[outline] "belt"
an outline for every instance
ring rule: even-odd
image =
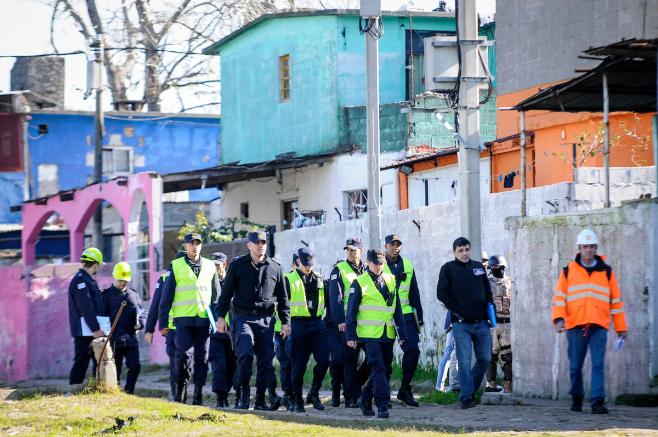
[[[246,309],[235,308],[234,311],[237,316],[273,316],[274,314],[273,308],[258,309],[244,310]]]
[[[509,317],[505,318],[504,318],[500,317],[502,318],[497,318],[496,322],[502,324],[506,323],[510,323],[511,321]]]

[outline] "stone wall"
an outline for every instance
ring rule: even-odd
[[[555,334],[551,326],[551,301],[555,284],[560,270],[576,254],[575,237],[582,228],[589,227],[600,236],[599,253],[608,256],[607,260],[618,278],[629,326],[629,337],[620,351],[614,351],[614,331],[610,330],[606,355],[606,388],[608,395],[613,397],[622,393],[643,393],[649,391],[650,378],[657,373],[656,360],[656,344],[658,340],[656,299],[658,274],[655,261],[658,251],[656,233],[658,222],[658,203],[655,199],[630,202],[616,208],[523,219],[511,216],[506,222],[509,261],[514,268],[512,276],[515,286],[512,304],[512,339],[514,354],[514,390],[521,395],[560,398],[568,397],[569,379],[566,336]],[[589,376],[590,362],[587,358],[584,373]],[[589,377],[585,377],[586,391],[589,386]],[[533,262],[527,262],[529,253]]]
[[[12,68],[11,75],[11,90],[29,90],[49,99],[57,104],[59,108],[64,108],[65,70],[65,59],[62,57],[19,57]]]

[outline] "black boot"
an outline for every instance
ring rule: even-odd
[[[294,412],[304,413],[305,412],[304,403],[303,397],[301,391],[295,394],[295,401]]]
[[[284,394],[281,401],[281,405],[288,411],[293,411],[294,407],[294,399],[292,395],[288,392],[284,392]]]
[[[591,410],[592,414],[609,414],[609,412],[607,408],[606,408],[604,404],[604,400],[600,399],[596,399],[592,402],[591,406]]]
[[[256,394],[254,406],[254,410],[257,411],[269,411],[270,409],[267,405],[265,401],[265,393],[260,392],[262,393],[257,392]]]
[[[406,405],[412,407],[418,407],[419,405],[415,399],[412,392],[411,386],[404,387],[400,387],[397,395],[397,399],[402,402]]]
[[[228,408],[228,404],[227,393],[225,392],[219,392],[217,393],[216,402],[216,408]]]
[[[181,383],[177,383],[176,390],[176,392],[174,396],[174,402],[185,403],[186,403],[187,397],[187,383],[183,382]]]
[[[245,385],[241,387],[240,392],[239,401],[237,407],[237,409],[249,410],[250,396],[250,387],[247,385]]]
[[[572,398],[572,403],[570,409],[571,411],[578,412],[582,412],[583,396],[577,395],[573,395]]]
[[[195,405],[203,405],[203,391],[202,393],[203,386],[196,386],[195,384],[193,399],[192,404]]]
[[[332,394],[331,403],[332,407],[339,407],[341,402],[340,399],[340,387],[336,390],[337,389],[332,390]]]
[[[239,407],[239,402],[241,395],[241,387],[237,386],[236,388],[235,386],[235,394],[234,409],[238,409]]]
[[[383,408],[378,408],[377,417],[380,418],[389,418],[389,412],[387,408],[385,407],[381,407]]]
[[[372,401],[370,400],[366,400],[362,397],[361,396],[357,402],[358,407],[361,409],[363,415],[366,416],[374,416],[375,414],[372,408]]]
[[[312,404],[315,409],[320,411],[324,411],[324,406],[322,404],[317,391],[313,389],[308,393],[306,400],[307,403]]]
[[[345,401],[345,408],[359,408],[357,399],[350,398],[346,398]]]
[[[269,400],[270,405],[269,409],[272,411],[276,411],[281,407],[283,398],[274,392],[274,393],[270,395]]]

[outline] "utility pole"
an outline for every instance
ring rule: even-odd
[[[458,37],[461,62],[461,74],[459,87],[458,110],[458,119],[459,123],[458,134],[460,146],[458,151],[459,171],[459,206],[461,235],[471,240],[471,251],[474,259],[479,259],[481,251],[480,176],[479,178],[480,158],[479,112],[479,90],[480,80],[477,76],[478,68],[478,28],[475,0],[457,0],[458,10]]]
[[[103,157],[104,115],[103,110],[103,98],[102,100],[103,88],[104,56],[104,43],[101,35],[98,35],[98,40],[91,45],[95,50],[96,60],[95,58],[96,66],[95,82],[96,102],[94,132],[94,176],[93,181],[98,184],[102,183]],[[96,209],[93,220],[94,228],[92,239],[92,244],[102,252],[103,246],[102,201]]]
[[[360,23],[365,20],[365,26],[360,29],[366,36],[366,87],[367,137],[367,166],[368,172],[367,176],[368,184],[367,198],[368,214],[368,248],[381,248],[381,218],[380,181],[380,130],[379,107],[379,61],[378,57],[379,51],[378,40],[381,35],[381,8],[379,0],[361,0],[361,14]]]

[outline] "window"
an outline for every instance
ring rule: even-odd
[[[295,217],[295,210],[299,208],[298,201],[299,200],[295,199],[294,200],[282,201],[282,229],[285,230],[293,228],[293,221]]]
[[[249,203],[247,202],[242,202],[240,205],[240,218],[244,219],[248,219],[249,217]]]
[[[58,165],[54,164],[39,164],[37,168],[38,192],[38,196],[41,197],[49,196],[58,192],[59,188]]]
[[[280,101],[284,102],[290,99],[290,55],[279,56],[280,89]]]
[[[347,203],[347,209],[346,213],[347,219],[356,219],[361,217],[363,213],[367,212],[367,190],[358,190],[352,191],[345,192]]]
[[[21,129],[19,116],[14,114],[0,114],[0,171],[14,172],[23,170],[22,165]]]
[[[134,170],[133,163],[133,149],[130,147],[112,147],[103,149],[103,174],[111,178],[113,177],[132,174]]]

